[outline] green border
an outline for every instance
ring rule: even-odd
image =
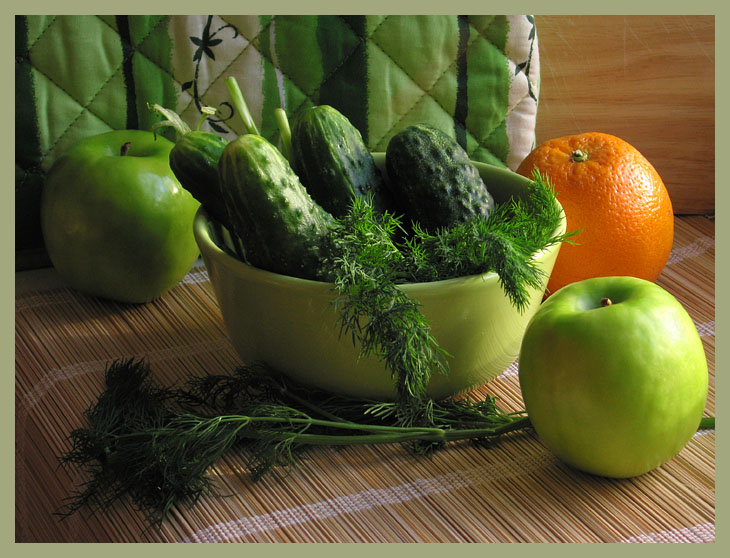
[[[626,545],[618,549],[611,545],[595,545],[588,548],[578,545],[511,546],[507,548],[487,547],[483,545],[460,545],[456,548],[448,548],[442,545],[420,545],[416,548],[399,545],[347,545],[346,549],[339,545],[255,545],[244,548],[234,545],[203,548],[202,552],[274,556],[323,556],[329,554],[361,556],[375,552],[385,554],[409,552],[442,556],[449,552],[482,557],[491,552],[508,552],[511,556],[537,552],[564,557],[573,554],[616,552],[654,556],[684,555],[688,552],[716,556],[726,545],[723,528],[726,506],[726,484],[720,473],[717,485],[718,544],[692,547],[665,545]],[[12,556],[35,556],[52,552],[54,556],[96,555],[100,553],[119,554],[132,552],[200,556],[201,548],[178,545],[129,548],[123,545],[13,545],[14,530],[13,433],[14,403],[9,401],[5,407],[8,414],[5,424],[7,431],[3,439],[7,442],[6,461],[4,542]],[[717,15],[718,29],[725,20],[726,4],[715,2],[655,3],[653,8],[633,2],[615,2],[609,6],[598,4],[567,5],[563,2],[551,2],[549,14],[594,13],[667,13]],[[728,226],[723,216],[728,194],[723,187],[717,190],[716,233],[718,247],[716,285],[722,285],[727,274],[727,259],[723,250]],[[370,1],[359,13],[444,13],[444,4],[430,3],[426,5],[409,0],[406,4],[379,1]],[[2,284],[8,294],[3,300],[3,314],[6,318],[4,334],[8,350],[4,351],[9,369],[14,355],[12,342],[13,334],[14,297],[9,296],[15,285],[14,256],[10,257],[12,264]],[[293,2],[288,1],[258,11],[272,13],[277,10],[289,13],[320,11],[326,13],[340,12],[346,7],[340,2]],[[718,102],[716,118],[716,153],[725,154],[728,142],[724,133],[728,109]],[[200,13],[200,3],[178,1],[154,5],[158,10],[173,13]],[[63,4],[64,12],[93,13],[100,9],[98,2],[83,2],[72,0]],[[716,304],[718,325],[716,334],[722,339],[725,331],[724,322],[727,306],[723,291],[719,290]],[[526,6],[507,4],[505,10],[516,13],[538,13],[545,10],[545,3],[533,3]],[[59,7],[47,1],[24,6],[24,13],[50,13]],[[10,160],[14,153],[15,141],[8,131],[4,144],[8,170],[14,168]],[[9,202],[3,206],[8,215],[2,221],[8,229],[2,238],[11,239],[14,214]],[[484,2],[461,2],[462,13],[479,13],[485,10]],[[730,41],[725,33],[716,35],[716,54],[727,54]],[[2,35],[9,44],[14,33],[14,19],[2,18],[2,25],[7,27]],[[126,13],[144,12],[150,3],[126,2]],[[723,443],[717,442],[718,472],[723,470],[726,462]],[[720,370],[724,363],[723,343],[717,342],[716,365]],[[10,116],[13,103],[12,85],[6,80],[7,109]],[[724,377],[718,374],[716,384],[719,400],[724,399]],[[728,73],[720,71],[716,80],[718,91],[725,88]],[[9,55],[3,58],[4,76],[13,75]],[[13,379],[8,375],[8,387],[4,392],[9,400],[14,399]],[[226,8],[232,13],[242,10],[240,2],[228,2]],[[718,67],[724,62],[723,56],[716,56]],[[247,9],[254,10],[256,6],[246,5]],[[13,254],[9,245],[7,253]]]

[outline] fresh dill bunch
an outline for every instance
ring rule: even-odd
[[[185,388],[159,387],[152,380],[150,370],[145,361],[115,360],[107,368],[105,389],[86,414],[87,425],[70,433],[71,449],[59,460],[66,466],[75,465],[83,468],[89,478],[68,499],[58,515],[66,517],[85,507],[92,511],[105,510],[118,500],[130,499],[136,508],[142,511],[150,527],[158,526],[176,505],[194,506],[202,495],[217,492],[209,471],[228,452],[239,451],[255,480],[276,468],[296,465],[304,448],[323,445],[405,444],[421,454],[457,440],[491,440],[510,432],[530,427],[526,416],[505,414],[490,397],[482,403],[432,402],[432,426],[403,426],[398,403],[344,397],[298,384],[259,363],[241,367],[229,375],[207,375],[191,378]]]
[[[380,214],[375,211],[369,199],[354,199],[350,209],[331,231],[330,259],[327,263],[334,271],[337,296],[336,304],[341,333],[349,332],[355,342],[359,341],[361,356],[376,355],[381,359],[393,377],[399,403],[398,421],[404,426],[432,424],[431,403],[426,394],[427,383],[433,373],[447,373],[446,352],[441,349],[432,334],[430,325],[421,312],[418,303],[396,286],[402,282],[402,270],[405,264],[403,253],[396,243],[397,236],[403,232],[399,218],[389,213]]]
[[[183,500],[195,501],[211,488],[207,478],[182,466],[182,461],[177,460],[174,467],[168,469],[163,466],[167,459],[165,445],[168,424],[172,413],[167,403],[174,397],[174,391],[156,386],[149,380],[150,370],[144,361],[130,359],[111,362],[105,373],[105,390],[85,414],[87,426],[70,432],[71,449],[62,457],[61,462],[67,465],[73,464],[87,470],[90,477],[73,496],[67,499],[66,505],[59,514],[64,517],[85,506],[93,511],[106,509],[122,496],[129,495],[140,509],[145,510],[147,521],[157,524],[175,502]]]
[[[536,171],[528,187],[527,200],[513,199],[506,203],[498,205],[488,217],[480,216],[469,222],[459,224],[430,233],[414,223],[412,236],[402,244],[407,273],[411,281],[427,282],[492,272],[496,272],[503,288],[513,304],[522,313],[529,301],[529,289],[542,288],[544,275],[533,259],[535,253],[557,243],[568,241],[575,233],[553,234],[561,220],[561,211],[555,200],[555,194],[548,180]]]
[[[376,354],[391,373],[398,396],[398,417],[404,426],[434,424],[433,403],[426,395],[427,385],[433,373],[448,373],[448,354],[440,347],[418,305],[397,286],[409,282],[429,282],[496,271],[505,292],[518,311],[523,312],[530,300],[530,290],[542,288],[545,276],[533,258],[534,254],[550,245],[568,240],[572,234],[554,235],[562,215],[552,187],[546,178],[536,171],[529,185],[526,200],[516,199],[498,206],[490,215],[430,233],[414,222],[406,233],[399,217],[389,213],[378,214],[367,197],[354,199],[347,214],[338,220],[331,229],[325,266],[330,269],[338,296],[336,303],[341,334],[350,333],[354,343],[360,341],[362,355]]]
[[[498,206],[490,215],[430,233],[414,222],[406,233],[399,217],[389,213],[379,214],[367,197],[354,199],[347,214],[338,220],[331,229],[325,266],[330,269],[338,296],[336,303],[341,334],[350,333],[354,342],[360,342],[362,355],[376,354],[393,376],[398,398],[398,415],[402,425],[433,424],[433,403],[425,394],[431,374],[448,372],[448,354],[440,348],[416,302],[397,287],[408,282],[429,282],[496,271],[504,291],[518,311],[523,312],[529,302],[530,290],[543,287],[544,274],[533,258],[534,254],[550,245],[568,240],[572,234],[554,235],[562,215],[550,182],[537,171],[529,185],[526,200],[516,199]]]

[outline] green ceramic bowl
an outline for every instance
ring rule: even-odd
[[[341,336],[333,303],[335,296],[332,284],[285,276],[254,268],[233,257],[221,248],[229,239],[201,208],[195,218],[194,232],[231,340],[243,362],[264,362],[295,380],[340,394],[381,399],[392,399],[395,395],[393,380],[378,357],[358,358],[359,349],[348,334]],[[517,357],[526,325],[541,303],[545,287],[531,291],[529,305],[522,314],[517,311],[504,293],[495,272],[429,283],[405,284],[401,288],[419,302],[439,345],[450,354],[448,376],[436,374],[430,379],[429,394],[436,399],[464,392],[487,382],[505,370]],[[527,179],[510,171],[479,163],[475,163],[497,203],[526,193]],[[558,244],[534,255],[535,261],[546,274],[545,285],[559,251]],[[382,169],[385,156],[379,152],[373,156]],[[565,232],[564,219],[556,233]]]

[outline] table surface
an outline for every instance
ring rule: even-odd
[[[58,467],[58,457],[68,450],[68,433],[84,424],[84,412],[100,394],[105,366],[118,357],[146,357],[157,380],[165,384],[202,372],[228,373],[241,363],[229,342],[205,268],[196,266],[175,289],[157,301],[144,305],[123,305],[83,296],[67,288],[50,269],[16,274],[15,342],[16,358],[16,542],[673,542],[711,542],[715,540],[715,430],[699,431],[677,457],[656,470],[631,480],[612,480],[585,475],[560,463],[531,431],[510,436],[488,449],[458,442],[428,458],[418,457],[399,445],[310,449],[300,467],[268,475],[256,483],[244,469],[245,455],[227,455],[210,473],[222,495],[203,497],[194,508],[176,507],[160,528],[147,529],[141,513],[125,500],[94,516],[82,511],[61,522],[54,513],[85,478],[78,469]],[[715,365],[714,303],[715,221],[704,217],[677,217],[675,243],[670,259],[658,282],[683,303],[696,323],[706,349],[711,383],[705,414],[715,416]],[[500,376],[476,391],[498,396],[506,409],[522,409],[515,362]]]

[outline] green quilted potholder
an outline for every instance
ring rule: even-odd
[[[173,41],[169,33],[169,16],[16,16],[16,183],[15,187],[16,235],[16,270],[47,264],[44,254],[39,215],[40,196],[45,174],[58,156],[77,140],[85,136],[123,128],[149,129],[156,119],[146,106],[147,101],[174,107],[179,89],[174,80],[171,66]]]
[[[383,151],[392,135],[415,122],[428,122],[450,133],[467,149],[472,159],[515,168],[534,145],[539,81],[539,60],[534,20],[529,16],[265,16],[17,16],[16,21],[16,211],[16,255],[43,253],[38,220],[38,203],[44,174],[58,155],[74,141],[86,135],[124,127],[149,129],[156,117],[147,110],[147,103],[158,103],[178,111],[189,124],[197,122],[203,104],[221,109],[205,126],[230,138],[244,131],[239,115],[232,113],[224,78],[236,76],[261,134],[273,141],[279,141],[274,109],[282,106],[291,118],[311,104],[330,104],[342,112],[357,126],[372,151]]]

